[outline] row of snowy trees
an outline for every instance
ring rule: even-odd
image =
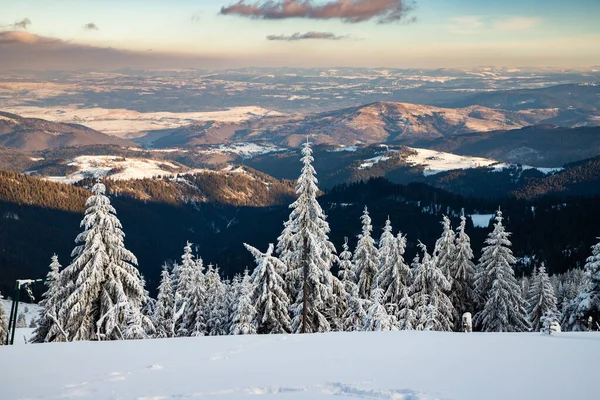
[[[548,327],[560,320],[555,287],[542,266],[530,279],[516,280],[513,268],[515,261],[501,211],[497,212],[493,231],[489,235],[479,260],[475,265],[464,215],[455,232],[448,217],[442,219],[442,234],[430,253],[424,244],[419,243],[420,252],[409,265],[404,258],[408,238],[401,233],[395,234],[388,218],[378,241],[374,238],[371,220],[366,207],[361,218],[362,230],[355,249],[351,250],[346,239],[339,256],[328,236],[330,229],[324,212],[317,200],[318,189],[311,148],[307,141],[302,151],[302,171],[296,186],[297,198],[276,244],[270,244],[265,253],[245,243],[256,262],[255,269],[229,281],[221,278],[218,267],[209,264],[205,269],[202,259],[194,254],[190,242],[186,245],[180,262],[163,268],[157,300],[149,298],[134,255],[125,248],[121,225],[101,183],[94,184],[82,224],[83,232],[77,236],[71,264],[62,270],[57,258],[53,257],[46,283],[48,288],[41,302],[42,310],[33,341],[109,340],[138,338],[237,334],[300,333],[339,331],[416,329],[420,330],[461,331],[463,313],[474,313],[475,328],[484,331],[515,332]],[[570,328],[582,328],[588,315],[597,316],[600,305],[600,247],[598,243],[586,265],[586,274],[573,294],[572,282],[563,279],[562,294],[562,322]]]

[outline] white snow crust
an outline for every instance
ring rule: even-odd
[[[294,335],[258,335],[163,339],[132,341],[35,344],[24,346],[0,346],[0,397],[5,400],[28,399],[126,399],[143,400],[192,399],[242,399],[258,395],[276,399],[333,399],[341,397],[352,399],[432,400],[437,399],[472,400],[552,400],[567,399],[578,400],[597,399],[596,383],[593,377],[600,358],[600,333],[560,333],[549,335],[534,333],[455,333],[402,331],[398,332],[361,332]]]

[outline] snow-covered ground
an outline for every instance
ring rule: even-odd
[[[6,111],[28,118],[41,118],[55,122],[72,123],[78,123],[107,134],[122,137],[136,137],[142,135],[138,133],[156,130],[171,129],[192,124],[198,122],[214,121],[228,123],[236,123],[266,116],[282,115],[281,113],[254,106],[234,107],[222,111],[204,112],[183,112],[179,113],[165,112],[151,112],[143,113],[131,110],[121,109],[89,108],[79,108],[75,106],[53,107],[17,106]]]
[[[198,153],[215,154],[235,154],[246,158],[250,158],[257,155],[269,154],[270,153],[286,151],[287,149],[268,144],[247,143],[239,142],[241,143],[223,144],[206,149],[198,149]]]
[[[487,167],[493,165],[497,167],[505,166],[507,164],[502,164],[495,160],[478,157],[462,156],[433,150],[417,148],[411,148],[418,153],[407,157],[407,162],[414,165],[420,165],[424,166],[423,174],[426,176],[433,175],[445,171],[457,169],[463,169],[483,167]]]
[[[184,168],[167,161],[159,161],[150,159],[134,158],[126,158],[118,156],[98,155],[91,156],[79,156],[70,161],[68,165],[77,168],[76,172],[63,176],[53,176],[47,177],[44,179],[65,183],[73,183],[81,180],[87,177],[99,176],[106,176],[112,169],[117,169],[118,173],[110,174],[111,179],[122,180],[139,179],[150,178],[154,176],[163,176],[167,175],[197,173],[205,170],[199,169],[194,169]]]
[[[318,400],[335,398],[417,400],[447,399],[462,400],[597,400],[597,385],[595,380],[600,358],[600,333],[562,333],[550,336],[539,334],[475,333],[471,334],[405,331],[400,332],[368,332],[290,335],[231,336],[132,341],[63,343],[0,347],[0,397],[4,400],[31,399],[115,399],[156,400],[179,399],[240,399],[261,395],[269,398]]]

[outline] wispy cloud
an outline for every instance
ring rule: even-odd
[[[86,24],[85,23],[84,28],[86,30],[99,30],[99,28],[95,23],[91,22]]]
[[[236,15],[256,19],[275,19],[302,18],[322,20],[337,19],[350,23],[356,23],[373,20],[381,24],[403,21],[409,22],[415,19],[407,19],[407,14],[414,8],[411,0],[332,0],[323,4],[317,4],[312,0],[271,0],[249,3],[245,0],[240,0],[236,3],[222,8],[219,14],[226,15]]]
[[[316,32],[312,32],[302,33],[297,32],[291,35],[269,35],[265,38],[272,41],[295,41],[316,39],[321,40],[336,40],[347,39],[349,36],[338,36],[333,33],[329,32]]]
[[[9,26],[10,28],[15,29],[28,29],[28,28],[32,23],[30,19],[28,18],[24,18],[21,20],[17,21],[10,25]]]
[[[533,17],[512,17],[496,19],[492,17],[484,16],[458,16],[450,19],[451,23],[447,27],[453,33],[464,34],[487,33],[504,33],[531,30],[541,23],[541,19]]]

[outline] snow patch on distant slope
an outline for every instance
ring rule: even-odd
[[[245,158],[250,158],[257,155],[261,155],[270,153],[286,151],[287,149],[268,144],[246,143],[233,143],[231,144],[223,144],[207,149],[201,149],[197,152],[208,154],[226,153],[239,155]]]
[[[179,173],[191,173],[202,172],[202,169],[186,169],[167,161],[159,161],[150,159],[134,158],[126,158],[118,156],[96,155],[90,156],[86,155],[77,157],[70,161],[67,165],[78,168],[76,172],[63,176],[55,176],[47,177],[44,179],[65,183],[73,183],[89,177],[110,175],[110,179],[123,180],[150,178],[154,176],[158,176],[171,175]],[[109,173],[114,170],[114,173]]]
[[[417,165],[424,166],[423,174],[426,176],[434,175],[441,172],[458,169],[465,169],[483,167],[488,167],[494,165],[500,168],[507,165],[494,160],[478,157],[462,156],[433,150],[417,148],[411,148],[418,154],[407,157],[407,162],[413,165]]]

